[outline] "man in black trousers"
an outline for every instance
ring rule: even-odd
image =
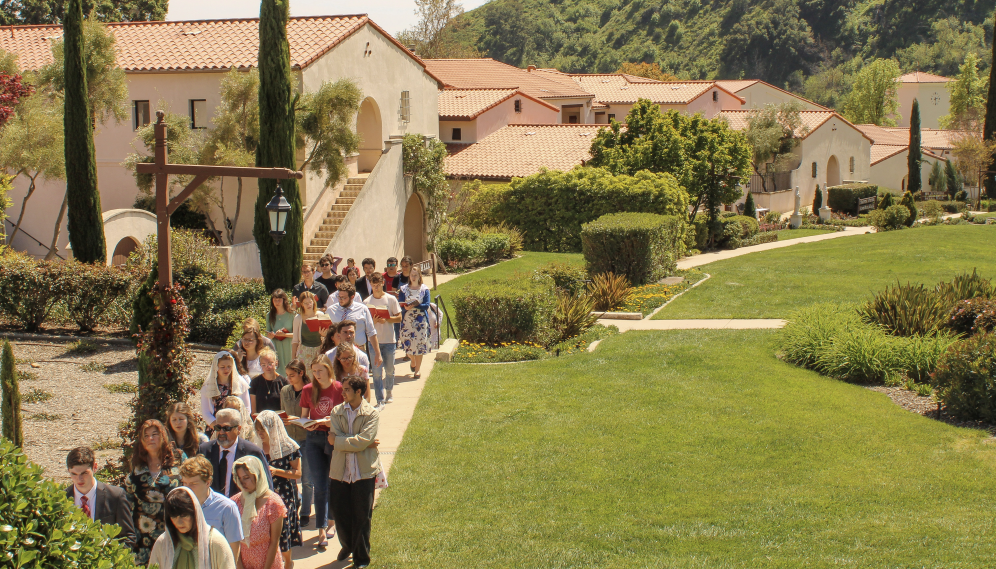
[[[117,524],[122,529],[117,538],[127,547],[132,548],[136,540],[132,506],[124,490],[118,487],[104,484],[93,477],[97,467],[96,460],[92,449],[85,447],[79,447],[71,450],[66,459],[67,468],[73,484],[66,489],[67,497],[88,516],[93,520],[106,524]]]
[[[271,488],[273,484],[267,460],[264,453],[260,447],[239,437],[241,425],[241,414],[235,409],[223,409],[216,414],[216,423],[215,430],[218,434],[217,439],[203,443],[199,447],[199,453],[209,460],[214,468],[213,481],[211,487],[217,492],[229,498],[240,492],[238,487],[233,478],[233,466],[236,460],[244,456],[256,456],[262,463]]]
[[[367,381],[358,376],[344,376],[342,384],[344,403],[336,406],[331,412],[329,442],[334,445],[330,468],[330,486],[329,499],[338,535],[342,548],[337,558],[340,562],[352,555],[353,567],[358,569],[369,566],[370,560],[370,536],[375,484],[375,480],[381,469],[379,459],[377,435],[379,422],[379,413],[366,399]]]

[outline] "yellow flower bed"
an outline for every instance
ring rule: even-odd
[[[640,312],[645,316],[687,288],[685,283],[674,285],[670,285],[654,284],[635,287],[620,310],[627,312]]]

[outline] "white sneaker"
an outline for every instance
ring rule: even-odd
[[[393,401],[393,395],[391,390],[387,390],[387,396],[385,402],[388,403],[392,403]]]
[[[382,410],[385,406],[385,402],[381,401],[380,403],[379,401],[375,407],[376,410]]]

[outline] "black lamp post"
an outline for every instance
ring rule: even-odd
[[[286,235],[285,226],[288,215],[291,209],[289,202],[284,198],[282,188],[279,181],[273,197],[266,207],[269,215],[270,227],[270,235],[275,243],[279,243],[282,237]]]

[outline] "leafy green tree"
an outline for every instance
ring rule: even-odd
[[[947,88],[950,94],[950,102],[949,113],[938,120],[942,128],[962,129],[971,128],[984,116],[985,110],[987,85],[984,78],[979,76],[977,67],[978,61],[974,53],[969,53],[962,65],[957,80],[947,83]]]
[[[0,360],[0,383],[2,383],[2,413],[0,413],[0,420],[2,420],[2,436],[18,447],[23,447],[24,443],[23,434],[23,424],[21,414],[21,400],[17,375],[16,362],[10,341],[4,340]]]
[[[164,21],[168,11],[168,0],[85,0],[82,7],[83,13],[103,22],[136,21]],[[63,22],[66,15],[67,3],[63,0],[8,0],[0,4],[0,21],[4,25],[23,25],[56,24]]]
[[[426,204],[427,234],[427,243],[435,250],[436,239],[441,225],[445,221],[449,200],[449,187],[442,164],[447,154],[445,144],[436,139],[427,139],[421,134],[406,134],[403,139],[403,168],[406,176],[411,176],[413,191],[421,195]]]
[[[952,160],[948,160],[945,164],[945,184],[946,190],[951,199],[954,199],[955,195],[963,189],[963,185],[961,177],[956,169]]]
[[[348,79],[341,79],[334,82],[324,82],[317,91],[305,94],[300,99],[296,113],[298,146],[305,148],[305,158],[301,167],[324,173],[324,187],[332,187],[347,174],[344,156],[353,153],[358,149],[360,138],[353,128],[360,105],[362,94],[356,83]]]
[[[922,181],[921,172],[922,156],[920,122],[920,116],[918,100],[914,98],[911,112],[909,136],[908,157],[908,174],[907,189],[915,195],[921,191]]]
[[[733,25],[723,44],[720,60],[723,64],[723,75],[730,77],[755,77],[762,76],[777,84],[784,83],[792,71],[817,59],[817,47],[808,23],[801,18],[797,2],[793,0],[774,0],[768,5],[756,5]]]
[[[411,28],[403,31],[397,35],[397,39],[405,45],[414,46],[417,54],[423,58],[448,58],[469,57],[474,55],[463,53],[467,50],[461,46],[451,37],[443,32],[450,25],[454,18],[463,13],[463,8],[458,0],[415,0],[415,13],[418,17],[417,23]]]
[[[64,77],[65,95],[64,117],[66,174],[67,178],[66,201],[68,208],[68,220],[69,236],[75,258],[86,263],[103,264],[106,260],[106,247],[103,230],[102,212],[98,187],[91,108],[88,96],[84,47],[83,16],[81,0],[69,0],[64,26],[65,73]]]
[[[677,81],[677,77],[662,70],[658,63],[634,62],[624,62],[616,72],[626,74],[647,78],[659,81]]]
[[[42,178],[50,181],[65,180],[65,166],[63,118],[63,109],[61,105],[53,105],[42,96],[36,95],[25,98],[15,109],[15,115],[0,131],[0,165],[12,176],[24,176],[28,181],[28,189],[22,201],[18,218],[7,242],[12,242],[20,229],[28,202],[36,189],[37,179]]]
[[[853,87],[844,104],[845,117],[853,123],[895,126],[895,120],[889,116],[898,117],[897,79],[901,75],[898,63],[892,59],[876,59],[862,68],[854,78]]]
[[[794,101],[777,105],[769,104],[760,109],[751,109],[747,123],[747,127],[743,132],[752,148],[751,164],[754,171],[761,179],[762,187],[765,192],[769,191],[767,187],[768,179],[766,174],[788,168],[786,162],[790,161],[802,135],[809,130],[802,125],[801,113],[802,105]],[[778,190],[773,187],[771,191]]]
[[[928,179],[928,181],[932,192],[944,192],[946,188],[946,181],[943,169],[939,160],[934,160]]]
[[[259,98],[260,132],[264,133],[256,149],[256,165],[262,167],[280,167],[296,169],[295,126],[295,113],[292,98],[292,77],[286,27],[289,13],[289,0],[263,0],[260,8],[258,61],[260,78]],[[290,289],[297,279],[303,259],[303,216],[301,199],[297,181],[293,179],[280,181],[284,195],[291,207],[285,227],[286,234],[278,245],[270,237],[269,216],[265,208],[276,192],[277,180],[260,179],[258,183],[259,190],[256,202],[253,233],[259,250],[264,281],[268,290],[279,288]]]
[[[488,4],[484,9],[483,25],[486,32],[482,35],[477,48],[491,57],[509,64],[518,66],[522,65],[533,29],[533,24],[527,17],[524,5],[518,0],[509,0]]]
[[[614,121],[610,127],[599,131],[591,146],[592,158],[587,165],[608,168],[612,173],[633,175],[641,170],[671,173],[689,194],[692,208],[690,218],[693,222],[699,207],[705,204],[709,208],[710,217],[714,216],[719,205],[733,203],[743,195],[735,180],[747,178],[751,170],[751,147],[745,135],[731,129],[725,120],[704,118],[700,115],[689,116],[675,111],[661,112],[660,106],[641,98],[626,117],[627,128],[623,130],[620,123]]]
[[[756,219],[757,215],[756,206],[753,197],[752,193],[748,193],[745,201],[743,214],[744,216],[751,217]]]

